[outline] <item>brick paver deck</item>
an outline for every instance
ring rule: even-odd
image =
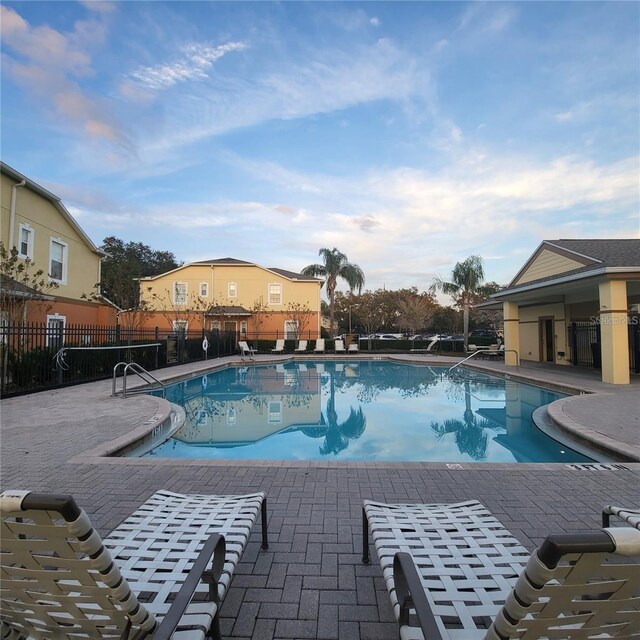
[[[552,531],[589,530],[599,526],[600,509],[604,504],[637,505],[640,483],[640,465],[629,464],[627,470],[574,471],[563,465],[462,465],[463,469],[450,469],[444,464],[408,464],[368,465],[363,463],[317,464],[208,464],[202,461],[155,460],[155,465],[133,461],[69,463],[70,458],[130,431],[156,413],[160,400],[147,396],[135,396],[125,400],[109,397],[111,383],[101,382],[1,401],[1,487],[72,493],[89,514],[100,532],[106,534],[158,488],[197,493],[244,493],[262,490],[268,494],[270,549],[261,553],[259,527],[255,531],[222,608],[222,629],[224,637],[261,639],[284,638],[340,638],[346,640],[396,638],[397,631],[379,565],[361,565],[361,509],[363,499],[405,502],[449,502],[474,498],[482,501],[530,550]]]

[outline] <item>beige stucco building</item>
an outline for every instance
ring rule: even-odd
[[[631,372],[640,373],[640,332],[638,306],[640,302],[640,239],[609,240],[605,239],[544,240],[515,276],[506,289],[492,296],[491,301],[479,307],[502,307],[504,316],[505,364],[515,365],[518,359],[551,363],[564,366],[579,365],[601,368],[603,382],[615,384],[629,384]]]
[[[320,298],[321,280],[278,268],[269,268],[234,258],[225,258],[190,263],[160,275],[140,279],[140,299],[144,310],[142,326],[157,327],[162,332],[171,332],[185,327],[188,331],[217,329],[234,332],[249,338],[261,338],[316,339],[320,331]]]
[[[45,279],[58,285],[53,289],[49,290],[44,300],[28,301],[22,318],[4,318],[4,320],[36,322],[46,323],[53,327],[65,326],[69,324],[89,324],[96,325],[115,324],[116,310],[113,305],[96,297],[99,293],[101,259],[105,254],[96,247],[57,196],[4,163],[0,161],[0,239],[6,250],[17,249],[19,261],[32,261],[31,271],[43,270]],[[2,288],[15,296],[32,297],[33,293],[19,283],[12,281],[4,273]]]

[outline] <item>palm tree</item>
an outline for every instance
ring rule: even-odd
[[[344,279],[352,292],[357,289],[359,294],[364,286],[365,278],[362,269],[357,265],[348,263],[347,256],[334,247],[333,249],[323,248],[319,249],[319,254],[323,260],[323,264],[313,264],[306,267],[302,270],[302,274],[314,277],[324,277],[326,289],[329,301],[330,327],[330,332],[332,338],[334,335],[334,312],[335,292],[338,278]]]
[[[366,428],[366,419],[361,406],[356,411],[352,406],[350,409],[350,416],[344,421],[339,424],[335,401],[335,386],[336,382],[335,378],[336,374],[332,371],[330,374],[330,392],[329,399],[327,403],[326,420],[328,426],[325,435],[325,440],[320,449],[321,455],[327,455],[331,453],[335,455],[348,447],[349,441],[358,439],[364,432]]]
[[[483,259],[477,255],[472,255],[463,261],[456,264],[452,272],[451,281],[444,281],[439,276],[435,278],[430,288],[431,293],[440,290],[446,294],[454,296],[458,305],[462,307],[463,313],[464,346],[466,351],[468,345],[469,323],[469,311],[474,299],[482,285],[484,278]]]

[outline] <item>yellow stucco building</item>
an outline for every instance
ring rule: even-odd
[[[268,268],[233,257],[189,263],[164,274],[140,279],[140,298],[144,311],[141,325],[147,327],[158,327],[160,332],[171,332],[183,329],[190,331],[203,329],[235,332],[250,339],[259,338],[316,339],[320,334],[320,298],[321,280],[275,267]]]
[[[504,316],[505,363],[514,366],[518,359],[565,365],[579,365],[601,368],[603,382],[615,384],[629,384],[631,371],[640,374],[640,239],[567,239],[565,240],[544,240],[506,288],[478,307],[502,307]]]
[[[35,182],[4,163],[0,161],[0,238],[6,250],[17,249],[19,261],[32,260],[32,272],[41,269],[44,273],[45,280],[56,283],[56,287],[48,291],[44,299],[27,302],[21,318],[3,317],[3,321],[28,322],[43,322],[55,328],[69,324],[91,324],[96,325],[115,324],[116,310],[113,305],[95,298],[99,291],[101,260],[105,254],[98,249],[65,207],[59,198]],[[33,293],[19,283],[11,280],[4,274],[2,288],[12,296],[33,297]]]

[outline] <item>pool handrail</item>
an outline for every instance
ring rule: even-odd
[[[130,363],[120,362],[114,365],[112,383],[112,397],[116,397],[116,381],[117,373],[120,367],[124,365],[123,376],[122,397],[126,399],[127,389],[127,372],[130,370],[141,378],[146,383],[151,385],[153,381],[158,384],[162,390],[163,398],[165,391],[165,384],[140,365],[134,362]],[[146,379],[144,375],[148,376]]]
[[[466,362],[475,356],[479,354],[490,352],[492,353],[494,352],[487,348],[480,348],[475,351],[462,360],[458,362],[448,369],[448,373],[449,372]],[[520,369],[519,368],[519,355],[517,350],[509,349],[503,349],[499,352],[504,353],[508,353],[506,352],[514,353],[516,357],[516,370]]]

